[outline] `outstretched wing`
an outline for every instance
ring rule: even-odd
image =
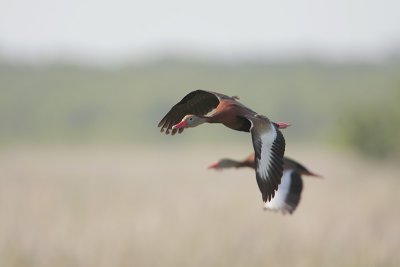
[[[288,168],[295,170],[295,171],[301,175],[305,175],[317,177],[321,178],[321,176],[310,171],[304,166],[298,162],[292,159],[285,157],[284,160],[285,169]]]
[[[201,90],[197,90],[191,92],[185,96],[182,100],[172,107],[170,111],[165,115],[163,119],[159,122],[158,127],[161,127],[161,132],[165,131],[168,135],[171,129],[173,135],[177,132],[177,128],[172,130],[172,126],[178,123],[182,120],[184,116],[190,114],[199,115],[197,116],[205,115],[214,109],[219,105],[221,98],[228,97],[222,94]],[[179,129],[179,133],[183,132],[183,128]]]
[[[275,196],[270,201],[265,203],[264,208],[269,210],[280,211],[283,213],[293,213],[297,207],[300,201],[301,197],[301,193],[303,188],[303,184],[301,176],[296,172],[292,169],[284,171],[278,190],[275,192]]]
[[[283,136],[279,129],[265,117],[257,116],[256,117],[248,118],[252,123],[251,132],[254,150],[255,152],[255,163],[256,179],[260,190],[262,194],[262,198],[264,202],[269,201],[274,195],[280,183],[283,171],[283,159],[285,148],[285,141]]]

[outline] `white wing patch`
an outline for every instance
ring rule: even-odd
[[[288,170],[283,172],[283,175],[281,179],[281,183],[278,188],[279,189],[275,192],[275,196],[269,202],[265,202],[264,204],[264,208],[266,209],[275,210],[284,210],[286,209],[288,205],[285,201],[289,193],[291,184],[291,177],[293,170]]]
[[[268,176],[268,171],[270,167],[271,163],[272,151],[272,146],[277,136],[277,133],[274,126],[272,126],[270,131],[268,131],[260,135],[261,143],[262,141],[260,159],[257,159],[257,174],[258,172],[260,178],[266,180]]]

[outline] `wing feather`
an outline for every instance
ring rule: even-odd
[[[161,132],[166,132],[164,133],[169,134],[171,130],[173,135],[178,132],[178,133],[182,133],[183,129],[176,130],[175,128],[173,131],[172,126],[180,122],[185,115],[192,114],[200,116],[205,115],[214,109],[218,106],[222,98],[229,97],[222,94],[202,90],[198,90],[188,93],[184,98],[171,108],[171,109],[161,120],[158,124],[158,127],[161,127]]]
[[[274,195],[280,183],[283,171],[283,157],[285,149],[285,141],[283,136],[279,129],[266,118],[249,119],[252,123],[251,131],[255,155],[256,177],[257,183],[262,194],[262,198],[264,202],[269,201]]]

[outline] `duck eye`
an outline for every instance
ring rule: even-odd
[[[190,121],[194,120],[192,119],[194,118],[189,118]]]

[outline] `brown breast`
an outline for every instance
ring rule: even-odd
[[[251,126],[251,122],[244,117],[250,115],[255,115],[256,113],[238,102],[234,100],[229,99],[221,101],[215,112],[213,116],[212,122],[221,123],[230,128],[235,130],[249,132]]]

